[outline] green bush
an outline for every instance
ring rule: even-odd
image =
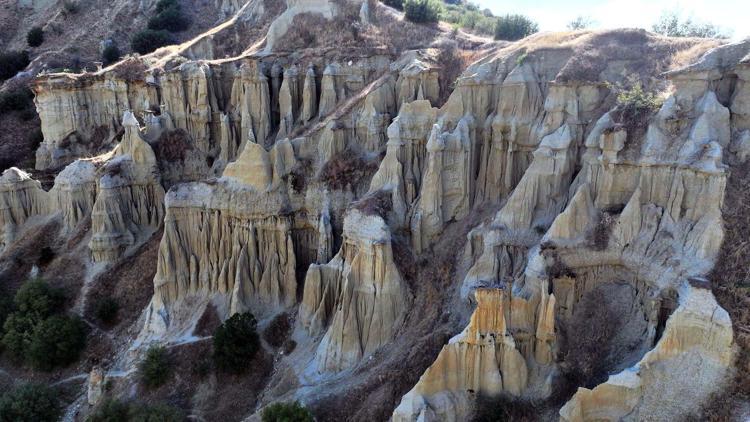
[[[159,48],[173,43],[173,39],[170,33],[164,30],[155,30],[148,29],[137,32],[131,39],[131,46],[132,50],[140,54],[147,54]]]
[[[308,410],[298,402],[292,402],[290,403],[275,403],[268,406],[264,409],[261,416],[262,422],[314,422],[314,418],[310,411]]]
[[[155,11],[157,14],[162,12],[170,8],[176,7],[180,7],[178,0],[161,0],[157,2]]]
[[[78,317],[53,316],[39,323],[34,329],[29,347],[27,359],[34,368],[46,371],[71,364],[77,360],[86,343],[86,336],[85,325]]]
[[[35,27],[28,31],[27,36],[27,42],[29,46],[33,47],[37,47],[41,45],[44,41],[44,33],[42,27]]]
[[[149,19],[148,24],[148,29],[155,30],[165,30],[173,32],[180,32],[186,30],[190,25],[190,21],[182,12],[180,6],[172,6],[165,9]]]
[[[0,398],[0,422],[52,422],[57,421],[60,416],[61,408],[57,398],[57,394],[46,386],[27,384],[5,393]]]
[[[22,361],[27,357],[26,354],[31,343],[35,322],[27,316],[17,312],[14,312],[7,317],[3,325],[3,332],[2,343],[4,350],[17,360]]]
[[[538,32],[538,24],[525,16],[517,14],[511,15],[509,14],[498,18],[495,28],[495,39],[513,41],[521,39],[534,33]]]
[[[33,94],[26,86],[8,91],[0,93],[0,113],[4,113],[14,111],[22,111],[31,108],[33,105]]]
[[[64,297],[61,290],[52,287],[42,280],[38,279],[33,279],[24,283],[17,292],[14,299],[15,305],[18,311],[22,314],[31,316],[39,321],[47,317],[60,310],[64,301]]]
[[[663,100],[655,93],[644,90],[640,82],[636,82],[628,89],[620,89],[617,96],[617,105],[623,109],[630,109],[640,111],[655,110],[661,107]]]
[[[105,298],[96,305],[95,311],[95,315],[98,320],[107,325],[111,324],[116,321],[119,309],[119,303],[115,299],[111,298]]]
[[[436,0],[405,0],[403,6],[406,19],[416,23],[432,23],[437,22],[442,8],[441,4]]]
[[[146,387],[151,388],[155,388],[160,386],[167,382],[171,375],[172,371],[172,365],[167,351],[164,347],[152,346],[148,350],[144,359],[139,365],[138,369],[141,380]]]
[[[386,5],[394,8],[398,10],[403,10],[403,0],[382,0],[382,2]]]
[[[184,417],[178,409],[165,405],[159,404],[157,405],[152,405],[135,407],[131,408],[129,422],[179,422],[183,421]]]
[[[121,53],[119,49],[116,44],[110,43],[102,52],[102,60],[105,65],[108,65],[118,61],[121,57]]]
[[[86,422],[128,422],[130,407],[128,404],[115,400],[107,400],[98,407],[95,412],[94,412],[86,418]]]
[[[9,51],[11,52],[0,53],[0,82],[16,75],[20,71],[24,69],[30,62],[28,54],[26,51]]]
[[[255,355],[259,348],[259,339],[256,329],[257,323],[253,315],[250,312],[234,315],[224,322],[215,332],[213,341],[214,345],[214,360],[218,369],[227,372],[240,373],[245,371],[250,361]]]

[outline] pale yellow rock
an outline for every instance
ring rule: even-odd
[[[303,301],[300,307],[300,317],[302,324],[312,336],[320,333],[322,328],[328,325],[315,356],[315,369],[319,372],[336,372],[351,367],[389,341],[401,323],[409,301],[407,287],[394,263],[390,231],[380,216],[365,215],[354,209],[347,213],[344,224],[343,245],[338,254],[327,264],[311,267],[306,280]]]
[[[505,312],[508,302],[505,291],[498,289],[479,289],[475,292],[477,305],[469,324],[462,333],[453,338],[442,350],[435,361],[421,377],[416,386],[404,396],[392,416],[392,421],[459,421],[468,419],[471,415],[473,394],[481,394],[492,396],[504,392],[514,395],[522,394],[527,385],[528,373],[524,359],[516,348],[513,338],[507,330]]]
[[[29,174],[14,167],[5,170],[0,177],[0,226],[2,236],[0,240],[0,251],[6,247],[15,240],[18,231],[29,218],[49,212],[47,195],[38,181],[32,179]]]
[[[112,158],[102,166],[102,174],[98,182],[96,199],[92,211],[92,236],[89,246],[94,261],[112,261],[118,258],[128,249],[147,239],[161,224],[164,213],[164,191],[161,185],[155,155],[149,144],[142,138],[137,121],[131,112],[126,112],[123,117],[124,135]]]

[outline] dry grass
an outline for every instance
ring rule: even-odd
[[[606,249],[608,245],[611,232],[613,225],[616,221],[616,216],[605,211],[600,211],[596,224],[586,233],[585,240],[587,245],[592,249],[597,251],[601,251]]]
[[[134,57],[130,57],[115,65],[112,72],[119,78],[129,82],[140,82],[145,80],[145,74],[147,67],[145,63],[140,58]]]
[[[392,199],[391,192],[380,190],[370,194],[353,204],[351,205],[356,209],[366,215],[376,215],[385,219],[392,208]]]
[[[176,162],[181,162],[185,159],[187,152],[193,149],[190,136],[184,129],[178,129],[180,128],[162,133],[157,142],[157,146],[155,150],[158,161],[166,161],[171,163]]]
[[[353,188],[359,183],[373,174],[378,169],[378,162],[365,160],[360,154],[352,150],[348,149],[335,155],[323,165],[318,177],[321,182],[331,189],[343,189],[349,186]]]
[[[748,263],[750,259],[750,162],[731,168],[731,173],[727,183],[724,206],[722,211],[724,220],[725,238],[716,264],[708,277],[711,282],[712,290],[719,304],[728,311],[732,320],[735,340],[739,348],[736,364],[736,373],[724,390],[713,396],[698,419],[714,421],[726,421],[736,419],[743,408],[750,399],[750,267]]]

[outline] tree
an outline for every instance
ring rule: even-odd
[[[148,29],[137,32],[131,39],[131,46],[132,50],[140,54],[146,54],[166,45],[173,43],[173,39],[170,33],[164,30],[155,30]]]
[[[28,52],[24,51],[8,51],[10,52],[0,53],[0,82],[13,77],[20,71],[24,69],[30,62]]]
[[[398,10],[403,10],[403,0],[381,0],[383,3]]]
[[[498,18],[495,28],[495,39],[513,41],[521,39],[534,33],[538,32],[538,24],[525,16],[517,14],[511,15],[509,14]]]
[[[442,8],[440,4],[435,0],[405,0],[403,3],[405,18],[416,23],[433,23],[437,22]]]
[[[27,36],[27,42],[29,46],[33,47],[37,47],[41,45],[44,41],[44,33],[41,27],[35,27],[28,31]]]
[[[155,30],[167,30],[173,32],[180,32],[186,30],[190,25],[190,21],[182,12],[180,6],[172,6],[165,9],[156,15],[150,18],[148,22],[148,29]]]
[[[590,17],[584,16],[578,16],[567,24],[568,30],[581,30],[586,29],[592,26],[593,22]]]
[[[310,411],[308,410],[298,402],[292,402],[290,403],[275,403],[268,406],[264,409],[261,416],[262,422],[314,422],[314,418]]]
[[[108,297],[98,302],[95,308],[95,314],[98,320],[107,325],[109,325],[116,321],[119,310],[119,303],[115,299]]]
[[[258,351],[259,347],[259,337],[256,331],[257,322],[252,314],[248,312],[247,313],[235,314],[218,327],[214,335],[214,361],[219,369],[226,372],[241,373],[247,369],[248,364]]]
[[[41,320],[51,315],[59,310],[63,304],[64,298],[62,291],[52,287],[41,279],[32,279],[24,283],[17,292],[14,299],[15,305],[18,311],[38,320]]]
[[[0,398],[0,422],[53,422],[58,420],[61,412],[61,408],[57,398],[57,394],[47,387],[39,385],[27,384],[5,393]]]
[[[117,46],[114,42],[110,42],[104,49],[102,52],[102,60],[105,65],[108,65],[118,61],[121,56],[121,52]]]
[[[662,35],[673,37],[689,37],[712,38],[729,38],[731,33],[714,24],[694,22],[690,17],[682,21],[676,12],[664,12],[656,23],[652,25],[652,31]]]
[[[77,360],[86,343],[86,333],[84,323],[78,318],[58,315],[50,317],[37,325],[34,329],[28,349],[28,354],[27,358],[31,365],[37,369],[48,371],[61,366],[65,366]]]
[[[153,346],[148,349],[145,359],[139,365],[138,369],[140,377],[145,386],[152,388],[158,387],[164,384],[170,378],[172,371],[172,365],[165,347]]]
[[[128,422],[130,407],[128,404],[115,400],[107,400],[98,407],[95,412],[94,412],[86,418],[86,422]]]
[[[181,422],[184,418],[181,412],[173,407],[160,404],[155,405],[132,407],[130,413],[130,422]]]

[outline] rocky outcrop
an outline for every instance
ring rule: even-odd
[[[476,293],[477,306],[467,327],[444,346],[437,359],[421,377],[417,385],[404,396],[392,417],[393,421],[435,420],[450,421],[466,420],[471,416],[473,405],[472,401],[475,394],[494,396],[504,393],[515,395],[521,394],[527,386],[528,372],[524,358],[516,348],[513,337],[507,329],[506,318],[510,316],[509,299],[504,291],[499,289],[478,289]]]
[[[394,263],[390,231],[383,220],[378,216],[364,214],[356,209],[347,214],[344,224],[343,244],[338,254],[327,264],[311,266],[307,273],[303,298],[300,308],[300,317],[302,324],[310,335],[315,336],[325,333],[317,349],[314,365],[317,372],[338,371],[351,367],[391,340],[401,324],[409,301],[406,285]]]
[[[592,389],[580,388],[573,397],[560,411],[561,421],[619,420],[623,421],[683,417],[700,409],[700,405],[717,386],[721,386],[727,380],[728,372],[733,360],[733,341],[732,324],[726,311],[717,304],[704,280],[685,280],[679,290],[679,305],[667,323],[663,335],[654,348],[650,351],[633,367],[611,376],[608,381]]]
[[[112,261],[118,258],[129,248],[148,238],[160,226],[164,213],[164,191],[161,185],[155,155],[148,143],[142,138],[137,121],[131,112],[126,112],[123,118],[124,135],[112,158],[105,163],[101,170],[96,199],[92,211],[92,236],[89,246],[94,261]]]
[[[0,179],[0,226],[2,230],[2,236],[0,244],[0,251],[14,241],[19,230],[28,219],[34,216],[48,213],[48,207],[46,194],[38,181],[32,179],[29,174],[17,168],[13,167],[4,171]]]

